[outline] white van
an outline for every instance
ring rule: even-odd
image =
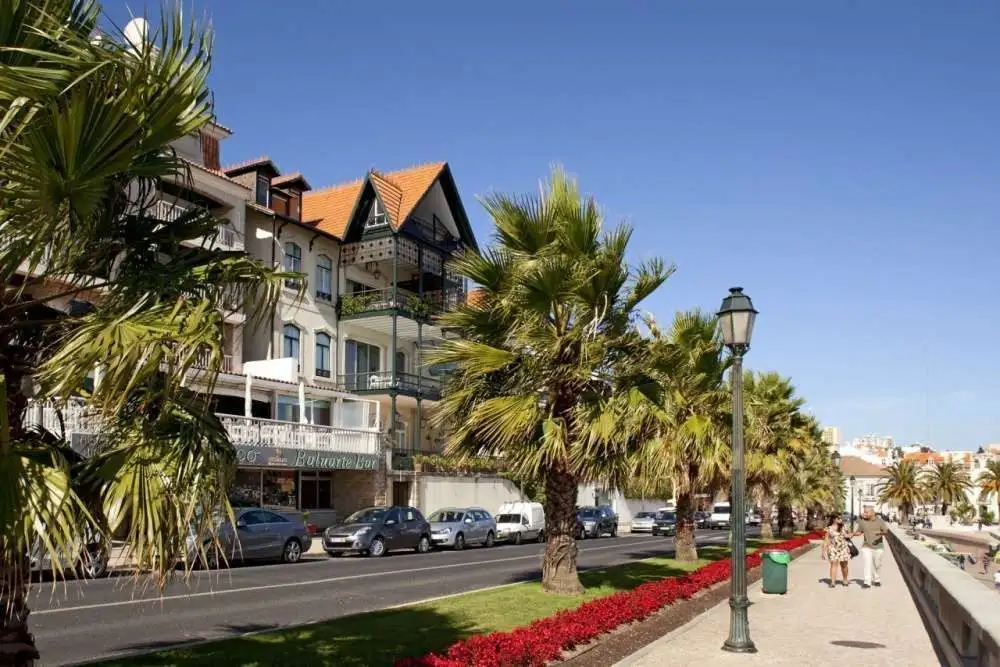
[[[497,530],[496,540],[502,542],[510,542],[517,544],[528,541],[544,542],[545,536],[545,518],[544,509],[541,503],[533,502],[512,502],[502,504],[495,515]]]
[[[713,505],[711,514],[708,521],[708,527],[711,529],[727,529],[730,527],[731,515],[731,507],[729,503],[718,503]]]

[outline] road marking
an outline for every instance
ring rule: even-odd
[[[171,600],[186,599],[289,588],[356,580],[399,574],[415,573],[502,563],[541,558],[541,552],[528,555],[422,567],[388,572],[384,571],[334,577],[315,580],[288,582],[213,591],[208,591],[144,599],[136,599],[33,611],[32,616],[37,616],[96,609],[152,603],[163,603]],[[637,546],[642,544],[663,543],[662,538],[654,540],[621,541],[613,545],[585,548],[582,553]],[[716,538],[707,538],[708,541]]]

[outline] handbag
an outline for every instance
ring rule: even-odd
[[[856,545],[851,540],[847,540],[847,545],[849,550],[850,558],[854,558],[858,556],[860,552]]]

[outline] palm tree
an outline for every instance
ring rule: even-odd
[[[495,245],[483,254],[468,253],[456,262],[457,270],[482,287],[483,299],[441,317],[441,325],[456,330],[463,339],[445,341],[428,362],[452,364],[455,369],[435,418],[451,430],[446,448],[449,453],[500,455],[517,473],[544,479],[547,541],[542,571],[545,591],[575,594],[582,590],[576,568],[575,513],[578,484],[594,481],[608,488],[623,488],[630,475],[630,458],[639,434],[631,428],[638,404],[649,402],[640,387],[654,393],[656,387],[641,374],[647,344],[634,325],[636,307],[665,281],[671,270],[655,259],[631,271],[625,257],[631,230],[624,226],[602,234],[602,216],[593,198],[581,196],[576,183],[557,168],[541,195],[517,197],[496,193],[483,201],[496,226]]]
[[[243,256],[210,247],[219,222],[206,210],[195,210],[170,223],[154,216],[158,183],[189,178],[186,165],[169,148],[171,143],[199,130],[213,115],[205,82],[210,63],[210,34],[184,29],[179,13],[165,12],[159,30],[147,44],[128,44],[121,33],[95,40],[101,13],[97,4],[76,0],[16,0],[0,3],[0,183],[0,275],[5,286],[0,303],[0,422],[0,642],[15,645],[15,665],[36,655],[27,626],[28,553],[32,550],[85,556],[92,535],[122,533],[140,568],[152,571],[161,583],[177,563],[191,524],[209,537],[214,529],[211,509],[228,509],[226,490],[235,468],[235,451],[210,407],[211,388],[222,359],[223,303],[253,297],[260,300],[254,321],[266,321],[280,293],[283,276]],[[84,460],[54,434],[25,427],[24,409],[30,395],[42,400],[84,395],[107,428],[92,456]],[[209,390],[201,395],[183,387],[196,362],[211,366],[199,379]],[[90,302],[90,308],[66,308],[67,299]],[[51,558],[58,575],[62,573],[59,557]]]
[[[795,395],[795,389],[790,380],[776,373],[755,373],[748,370],[744,376],[747,458],[747,486],[756,497],[762,513],[762,537],[771,537],[773,533],[770,518],[779,480],[788,474],[794,459],[804,452],[803,428],[806,423],[805,416],[799,411],[806,401]],[[783,503],[779,505],[779,529],[790,523],[790,507]]]
[[[728,476],[730,455],[728,414],[730,398],[724,384],[724,374],[730,362],[724,355],[714,316],[697,310],[677,313],[669,330],[665,335],[650,316],[645,319],[651,340],[650,355],[656,360],[651,366],[651,373],[662,387],[662,402],[656,411],[658,432],[637,455],[637,470],[640,477],[673,480],[677,503],[678,524],[675,551],[676,559],[684,561],[698,560],[694,529],[694,494]]]
[[[952,504],[966,499],[968,490],[973,486],[967,472],[952,461],[935,462],[934,467],[926,473],[925,478],[929,494],[941,501],[941,515],[947,515],[948,506]]]
[[[992,496],[996,496],[998,511],[997,517],[1000,518],[1000,460],[990,460],[985,464],[985,468],[981,471],[977,479],[977,483],[980,488],[980,498],[982,502],[988,502]]]
[[[832,510],[840,510],[839,506],[842,502],[842,477],[829,456],[825,444],[819,439],[811,440],[802,455],[792,458],[789,462],[787,473],[777,483],[777,497],[780,503],[797,508],[806,529],[813,528],[816,520],[826,515]]]
[[[902,522],[905,524],[914,508],[927,500],[929,496],[923,475],[919,467],[912,461],[905,459],[894,463],[886,468],[887,480],[880,485],[880,501],[898,506],[900,510]]]

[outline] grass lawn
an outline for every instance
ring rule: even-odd
[[[516,628],[564,609],[573,608],[587,600],[634,588],[644,583],[683,574],[714,560],[728,556],[728,547],[705,546],[699,548],[700,562],[682,563],[669,558],[654,558],[601,570],[580,573],[586,590],[582,595],[570,597],[548,595],[541,590],[540,583],[531,582],[484,592],[475,592],[430,603],[339,618],[303,627],[219,641],[189,648],[144,655],[135,658],[103,663],[120,667],[158,666],[269,667],[275,665],[329,665],[338,667],[391,666],[396,659],[443,650],[454,642],[472,635]],[[750,540],[749,551],[763,544],[760,540]]]

